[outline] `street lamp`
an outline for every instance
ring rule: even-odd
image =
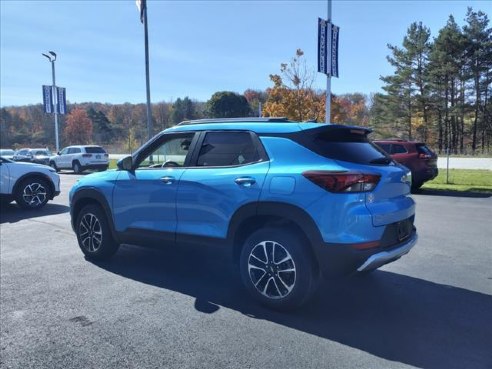
[[[46,57],[51,63],[52,67],[52,93],[54,106],[55,128],[56,150],[58,153],[59,149],[59,143],[58,120],[58,111],[57,94],[55,80],[55,64],[56,58],[57,56],[55,52],[49,50],[48,54],[42,53],[42,55]]]

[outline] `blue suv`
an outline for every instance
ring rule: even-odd
[[[108,259],[116,252],[120,244],[151,245],[187,244],[191,243],[221,245],[238,266],[243,283],[252,296],[264,304],[277,309],[295,308],[306,302],[316,289],[318,279],[347,273],[371,271],[408,253],[418,239],[414,225],[415,203],[410,196],[411,176],[407,169],[399,165],[368,139],[369,128],[324,124],[291,122],[281,118],[241,119],[187,121],[159,133],[135,153],[120,160],[117,170],[91,174],[81,179],[70,191],[71,222],[82,251],[89,259]]]

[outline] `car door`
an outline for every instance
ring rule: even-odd
[[[57,155],[55,159],[56,164],[58,168],[67,168],[68,166],[67,162],[68,163],[67,159],[68,155],[67,155],[70,148],[68,147],[64,148],[57,154]]]
[[[140,151],[134,158],[134,171],[121,171],[114,186],[112,207],[115,227],[118,232],[124,232],[127,236],[146,237],[152,237],[156,236],[162,239],[174,241],[176,228],[176,195],[179,182],[187,167],[190,146],[194,139],[195,133],[178,133],[174,134],[165,134]]]
[[[193,237],[226,238],[230,220],[237,209],[247,204],[254,204],[258,201],[265,178],[269,168],[269,162],[265,152],[258,138],[254,133],[247,131],[215,131],[202,133],[192,160],[192,166],[183,173],[179,185],[177,197],[177,217],[178,222],[176,238],[178,242],[193,241]]]

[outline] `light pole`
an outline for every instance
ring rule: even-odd
[[[59,143],[58,120],[58,110],[57,95],[55,79],[55,63],[57,55],[53,51],[49,51],[48,54],[42,53],[42,55],[46,57],[51,62],[52,68],[52,90],[53,106],[55,121],[55,130],[56,150],[58,153],[59,149]]]

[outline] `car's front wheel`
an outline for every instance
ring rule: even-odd
[[[315,276],[312,259],[308,250],[309,246],[304,238],[286,229],[265,228],[256,231],[246,240],[243,246],[240,258],[240,270],[243,283],[251,295],[262,304],[274,309],[284,310],[298,308],[311,297],[315,283]]]
[[[55,162],[54,161],[50,161],[49,164],[49,166],[53,168],[56,172],[59,172],[59,170]]]
[[[77,218],[76,229],[76,233],[79,246],[87,258],[98,260],[106,260],[110,258],[115,254],[119,247],[119,245],[113,238],[109,226],[107,218],[100,206],[93,204],[91,204],[84,207],[80,212]]]
[[[14,195],[17,203],[21,208],[28,209],[37,209],[41,208],[46,204],[50,197],[50,188],[46,180],[39,178],[33,177],[35,178],[28,178],[22,181],[20,185],[18,186]]]

